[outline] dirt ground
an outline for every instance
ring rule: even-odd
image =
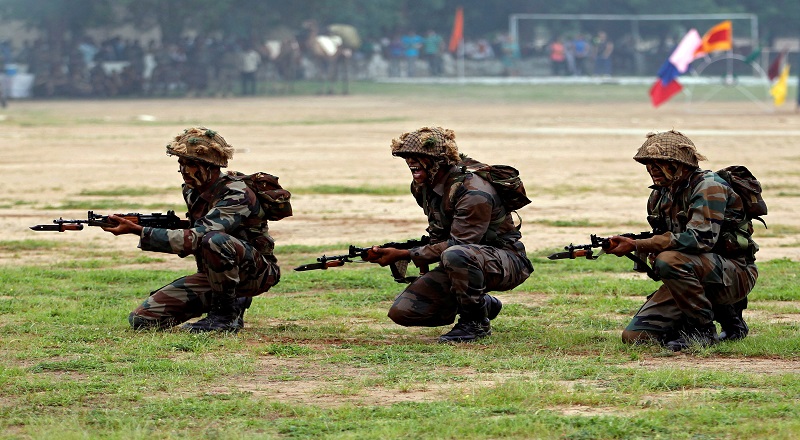
[[[0,151],[0,227],[4,231],[3,240],[46,239],[56,233],[31,232],[28,226],[58,218],[85,218],[85,210],[52,209],[73,201],[109,200],[114,197],[80,195],[85,191],[144,187],[163,191],[144,197],[118,196],[118,212],[130,212],[125,203],[172,206],[181,205],[176,160],[163,154],[166,143],[186,126],[203,125],[216,129],[237,149],[229,168],[245,172],[264,171],[277,175],[288,190],[321,185],[403,187],[411,180],[405,164],[388,153],[391,138],[425,125],[441,125],[455,130],[461,151],[485,162],[512,164],[519,169],[533,203],[520,211],[525,244],[532,253],[545,252],[566,244],[587,242],[589,233],[608,234],[645,230],[645,203],[650,183],[643,167],[631,159],[647,132],[677,129],[687,134],[710,160],[701,164],[714,170],[729,164],[746,164],[762,182],[771,212],[767,218],[770,230],[758,229],[759,259],[800,258],[800,153],[798,149],[800,115],[788,109],[768,114],[737,103],[689,112],[678,104],[655,109],[644,103],[603,105],[475,102],[470,100],[444,102],[410,97],[335,96],[207,100],[161,100],[13,102],[0,116],[7,147]],[[295,216],[270,225],[278,244],[365,245],[417,237],[423,234],[426,221],[410,196],[387,196],[296,194],[293,198]],[[95,227],[78,233],[61,234],[60,240],[97,240],[98,246],[128,249],[136,244],[133,236],[116,239]]]
[[[211,100],[156,100],[53,102],[14,102],[0,114],[0,123],[6,144],[0,151],[0,226],[3,241],[35,239],[92,242],[100,249],[132,250],[136,245],[136,237],[114,237],[94,227],[75,233],[33,232],[27,227],[57,218],[85,218],[86,210],[59,208],[71,203],[116,200],[117,212],[131,212],[130,206],[177,206],[181,204],[176,159],[164,155],[164,145],[184,128],[201,124],[219,131],[237,149],[230,168],[244,172],[266,171],[278,176],[289,191],[319,185],[403,187],[411,181],[403,161],[390,157],[390,139],[424,125],[441,125],[455,130],[461,151],[485,162],[509,164],[519,168],[533,203],[520,211],[524,241],[531,255],[541,255],[566,244],[587,242],[590,233],[605,235],[646,230],[645,209],[649,180],[643,167],[630,159],[649,131],[682,130],[710,160],[703,167],[714,169],[733,164],[746,164],[762,182],[769,207],[769,230],[757,229],[760,261],[778,258],[800,259],[800,115],[789,110],[766,113],[733,104],[690,113],[677,104],[654,109],[646,103],[603,105],[476,102],[463,99],[447,102],[421,98],[342,96]],[[270,225],[278,244],[329,245],[332,252],[346,249],[346,244],[368,245],[422,236],[427,222],[410,196],[319,195],[310,191],[299,191],[293,197],[294,216]],[[290,388],[261,376],[237,387],[287,400],[316,404],[342,404],[341,395],[330,399],[316,373],[282,361],[266,359],[265,372],[287,367],[304,378]],[[376,389],[352,399],[364,403],[390,403],[404,400],[423,401],[440,397],[445,390],[431,387],[400,393]],[[59,261],[56,252],[4,252],[0,248],[0,265]],[[736,364],[749,371],[797,371],[796,361],[753,360]],[[678,368],[720,368],[718,360],[685,358],[647,360],[657,366],[666,363]],[[120,188],[148,188],[150,196],[90,196],[84,192]],[[192,259],[167,258],[166,266],[191,269]],[[654,400],[667,405],[675,396],[654,396]],[[482,380],[498,384],[506,378],[486,376]],[[344,381],[360,372],[341,372]],[[570,407],[564,413],[583,409]]]

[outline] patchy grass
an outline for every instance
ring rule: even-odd
[[[313,186],[292,188],[292,194],[312,194],[335,195],[362,195],[385,196],[407,196],[409,191],[407,186],[403,187],[371,186],[360,186],[356,187],[337,185],[315,185]]]
[[[761,277],[745,314],[752,329],[748,339],[675,355],[655,346],[626,346],[617,335],[657,283],[630,273],[629,261],[608,256],[595,260],[550,261],[543,255],[531,255],[537,272],[515,291],[498,293],[505,307],[493,324],[494,335],[474,344],[440,345],[435,339],[448,328],[403,328],[388,321],[386,310],[403,286],[393,282],[387,268],[355,263],[325,271],[293,272],[291,266],[339,245],[322,246],[283,246],[275,250],[283,267],[282,282],[256,299],[246,316],[246,329],[238,334],[192,334],[179,330],[138,332],[130,330],[125,317],[149,292],[186,273],[158,268],[159,259],[148,255],[137,258],[148,268],[120,269],[130,263],[111,252],[94,253],[89,261],[52,268],[48,264],[4,267],[0,273],[0,335],[4,357],[0,367],[0,429],[12,437],[169,438],[221,437],[226,438],[583,438],[704,437],[791,438],[800,426],[798,367],[800,344],[797,320],[775,320],[774,315],[800,316],[796,276],[800,263],[780,259],[760,264]],[[0,255],[29,249],[61,252],[47,241],[0,242]],[[90,244],[78,244],[70,251],[88,253]]]
[[[172,194],[180,192],[180,188],[164,188],[142,187],[117,187],[100,190],[95,189],[91,190],[82,190],[77,195],[84,196],[116,197],[123,196],[128,196],[133,197]]]
[[[82,200],[71,200],[67,199],[56,205],[46,205],[41,209],[50,210],[89,210],[96,211],[100,210],[112,212],[123,213],[122,210],[129,212],[134,211],[157,211],[164,212],[171,210],[178,212],[186,211],[185,205],[166,205],[162,203],[143,203],[123,201],[116,199]]]

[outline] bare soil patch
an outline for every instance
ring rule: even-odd
[[[114,212],[151,211],[130,206],[162,206],[154,212],[182,205],[176,159],[165,156],[164,145],[186,127],[202,125],[218,130],[238,150],[229,168],[244,172],[266,171],[276,175],[288,190],[329,184],[350,187],[406,187],[411,180],[404,162],[389,155],[390,139],[424,125],[439,125],[456,130],[460,150],[484,162],[511,164],[519,169],[533,203],[520,211],[524,240],[531,256],[539,256],[570,243],[585,243],[591,233],[605,235],[646,230],[645,209],[649,180],[643,167],[631,159],[647,132],[677,129],[687,134],[710,160],[702,166],[715,170],[731,164],[746,164],[762,182],[769,207],[770,230],[757,229],[760,261],[781,258],[800,260],[800,155],[797,151],[800,114],[731,112],[731,103],[725,113],[689,114],[679,105],[654,109],[644,102],[621,105],[469,102],[359,96],[290,98],[13,102],[2,114],[0,125],[10,146],[0,151],[0,228],[3,242],[50,239],[62,243],[87,243],[134,258],[138,254],[136,237],[114,237],[94,227],[72,233],[34,232],[27,227],[59,218],[84,218],[87,210],[59,208],[77,200],[88,205],[114,199]],[[299,192],[293,196],[294,216],[270,225],[278,245],[329,245],[334,249],[348,243],[366,245],[418,237],[424,233],[426,222],[411,196],[327,195]],[[350,396],[342,384],[371,374],[357,369],[319,370],[290,359],[266,357],[254,375],[210,390],[221,393],[236,389],[314,405],[377,404],[438,399],[452,391],[450,386],[429,385],[402,391],[377,387]],[[771,374],[800,372],[799,361],[764,359],[706,359],[683,355],[637,361],[630,368],[687,368]],[[49,249],[19,250],[0,248],[0,266],[59,263],[76,257]],[[514,292],[504,295],[504,301],[535,306],[546,304],[548,298],[541,294]],[[142,195],[92,196],[85,193],[119,188],[144,188]],[[165,254],[162,267],[192,270],[193,262]],[[508,378],[483,374],[475,380],[486,386]],[[563,408],[564,413],[603,414],[603,409]],[[295,381],[275,378],[282,370],[295,376]],[[781,315],[787,320],[797,320],[797,312]]]
[[[800,258],[800,157],[795,150],[800,133],[797,114],[689,114],[681,107],[653,109],[644,103],[610,105],[419,101],[413,99],[351,96],[212,100],[139,100],[63,102],[15,102],[5,110],[2,128],[15,147],[0,152],[0,220],[4,240],[45,239],[96,241],[101,248],[131,249],[135,240],[90,230],[73,233],[35,233],[26,227],[59,217],[85,217],[84,210],[51,209],[72,201],[118,199],[118,212],[130,211],[129,205],[181,206],[176,160],[164,155],[164,145],[185,127],[202,124],[219,130],[238,151],[229,168],[246,172],[267,171],[279,176],[287,189],[321,185],[405,187],[411,180],[403,162],[389,155],[390,139],[423,125],[439,125],[455,129],[461,151],[488,162],[513,164],[520,170],[533,203],[520,211],[526,245],[534,253],[588,240],[589,233],[608,234],[646,229],[645,204],[649,182],[643,167],[630,159],[648,132],[677,128],[690,136],[710,160],[702,165],[713,170],[729,164],[746,164],[762,181],[770,208],[768,223],[782,233],[757,232],[761,259]],[[293,199],[295,216],[271,225],[277,244],[375,243],[421,236],[426,225],[421,211],[410,196],[296,194]],[[122,188],[155,188],[163,191],[154,195],[109,197],[80,195],[84,192]],[[54,120],[52,124],[19,124],[41,113]],[[138,121],[141,114],[154,117],[152,124]],[[22,253],[13,258],[23,262],[32,256]]]

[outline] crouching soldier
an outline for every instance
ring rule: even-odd
[[[273,252],[274,242],[268,233],[268,225],[256,194],[242,180],[221,171],[233,156],[233,148],[215,131],[200,127],[187,129],[166,146],[166,154],[178,157],[179,172],[183,180],[183,194],[188,210],[188,221],[184,229],[168,229],[144,227],[117,216],[110,216],[118,225],[104,229],[116,235],[133,234],[140,236],[139,246],[142,250],[176,254],[182,257],[193,255],[197,264],[197,273],[180,278],[153,292],[128,318],[133,329],[158,328],[169,328],[206,313],[206,318],[183,326],[193,332],[223,331],[236,332],[244,327],[243,315],[255,296],[267,291],[279,281],[280,270]]]
[[[650,295],[622,334],[623,342],[657,341],[678,352],[694,343],[704,346],[715,344],[720,338],[731,340],[744,338],[749,333],[741,312],[747,306],[747,296],[755,285],[758,275],[754,254],[758,248],[749,236],[752,227],[746,215],[742,199],[718,173],[698,168],[698,161],[705,160],[690,139],[675,130],[649,135],[633,159],[645,165],[653,183],[648,205],[649,221],[658,235],[645,239],[633,239],[619,236],[611,237],[611,247],[605,252],[621,256],[633,252],[649,256],[663,283],[659,289]],[[714,320],[720,323],[723,331],[718,338]]]
[[[476,340],[491,335],[490,320],[495,319],[502,307],[501,301],[487,292],[510,290],[525,281],[534,270],[526,255],[519,230],[492,184],[461,166],[454,132],[440,127],[424,127],[407,133],[392,141],[391,150],[393,155],[404,159],[412,175],[411,192],[428,219],[429,244],[408,250],[373,247],[366,259],[384,266],[402,260],[409,260],[421,268],[437,263],[434,269],[422,274],[397,297],[388,314],[393,321],[404,326],[443,326],[458,321],[450,331],[439,338],[439,342],[463,342]]]

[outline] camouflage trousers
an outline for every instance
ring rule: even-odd
[[[204,235],[197,255],[198,265],[198,273],[180,278],[155,291],[137,308],[129,315],[129,321],[134,328],[156,327],[165,328],[177,325],[192,318],[200,316],[210,310],[213,295],[225,295],[235,297],[255,296],[264,292],[279,282],[280,270],[273,256],[264,256],[248,243],[222,232],[214,231]]]
[[[442,254],[440,264],[434,269],[422,275],[407,287],[395,300],[387,315],[396,323],[405,326],[422,326],[431,327],[452,324],[460,310],[473,310],[483,306],[485,292],[510,290],[524,282],[530,276],[533,268],[523,249],[519,252],[482,245],[460,245],[448,247]]]
[[[728,259],[714,253],[707,253],[695,255],[674,251],[667,251],[659,253],[652,268],[661,276],[662,286],[648,297],[645,303],[636,314],[625,329],[631,331],[646,331],[665,335],[680,330],[683,324],[704,325],[713,321],[714,317],[712,310],[713,305],[733,304],[745,298],[754,287],[758,276],[757,266],[753,263],[748,264],[741,259]]]

